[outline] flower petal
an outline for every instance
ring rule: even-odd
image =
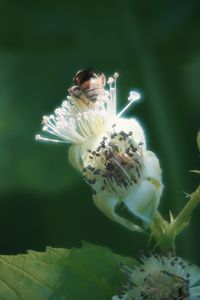
[[[107,193],[98,193],[97,195],[93,195],[93,200],[95,204],[107,217],[116,222],[120,224],[128,229],[132,231],[136,231],[143,232],[143,229],[129,221],[122,217],[117,214],[115,210],[117,205],[120,203],[119,199]]]
[[[140,184],[139,186],[133,187],[133,189],[130,189],[127,194],[123,199],[124,202],[129,211],[142,220],[147,223],[150,223],[153,217],[158,205],[160,198],[160,194],[157,189],[151,182],[147,180],[143,180]]]
[[[146,150],[146,145],[144,132],[141,125],[140,124],[135,118],[128,119],[122,118],[116,118],[112,120],[111,121],[109,125],[110,125],[110,130],[108,127],[108,132],[111,131],[112,126],[115,125],[115,129],[116,133],[118,133],[123,130],[124,132],[129,133],[131,130],[133,133],[133,135],[135,143],[138,144],[140,143],[143,144],[143,149]]]
[[[190,288],[190,294],[192,298],[191,298],[192,300],[194,296],[195,297],[200,296],[200,286],[196,286],[198,287],[194,287]],[[199,297],[198,298],[199,300]]]
[[[142,220],[147,223],[151,222],[151,221],[158,206],[160,199],[162,193],[163,187],[161,179],[161,171],[158,159],[154,153],[150,151],[146,151],[143,156],[144,162],[143,176],[144,178],[140,183],[129,190],[127,194],[123,200],[130,212],[131,212]]]

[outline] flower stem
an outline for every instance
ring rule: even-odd
[[[169,226],[170,231],[172,231],[172,233],[176,235],[180,233],[189,223],[190,218],[194,209],[200,202],[200,186],[190,195],[190,199],[188,202],[176,218]]]
[[[154,217],[152,222],[149,226],[149,228],[156,242],[156,246],[159,246],[160,249],[165,252],[169,252],[173,251],[173,249],[174,239],[172,239],[168,236],[167,232],[168,233],[169,224],[162,216],[159,212],[157,212]]]
[[[149,226],[149,228],[157,244],[163,252],[164,251],[173,251],[174,253],[174,242],[176,237],[189,223],[190,218],[192,213],[194,209],[200,202],[200,185],[196,190],[196,191],[191,194],[190,199],[188,202],[176,218],[169,223],[163,218],[159,212],[156,213],[152,222]]]

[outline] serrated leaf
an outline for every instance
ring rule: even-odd
[[[112,296],[116,294],[117,288],[124,275],[119,270],[119,264],[124,263],[130,265],[134,265],[134,260],[115,254],[107,248],[92,245],[88,244],[84,244],[83,248],[79,249],[74,248],[70,250],[57,248],[47,248],[46,252],[42,253],[38,252],[30,251],[26,254],[11,256],[0,256],[0,300],[91,300],[110,300]]]

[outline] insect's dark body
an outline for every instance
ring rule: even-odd
[[[73,80],[75,84],[75,85],[70,88],[69,89],[69,94],[78,99],[87,100],[92,102],[96,102],[98,97],[99,96],[103,96],[105,93],[104,84],[105,86],[105,77],[103,73],[97,74],[91,69],[83,69],[85,70],[78,71],[75,76]]]

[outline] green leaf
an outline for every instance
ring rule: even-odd
[[[79,249],[74,248],[70,250],[57,248],[47,248],[46,252],[42,253],[28,250],[28,254],[22,254],[14,256],[0,256],[0,300],[91,300],[102,300],[111,299],[116,293],[119,283],[123,280],[123,275],[119,269],[119,264],[124,263],[133,266],[135,260],[115,254],[109,249],[84,243],[83,248]]]

